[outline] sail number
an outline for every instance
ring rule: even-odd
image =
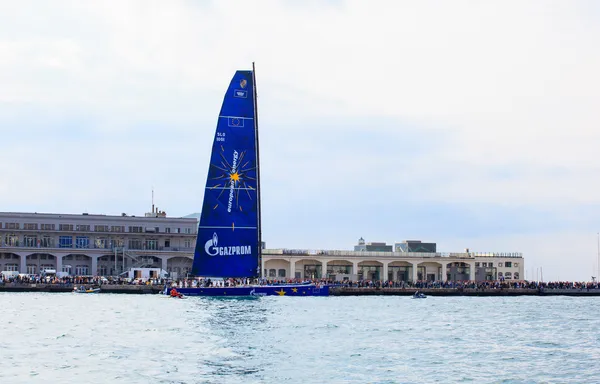
[[[216,135],[216,141],[219,142],[224,142],[225,140],[226,133],[224,132],[217,132]]]

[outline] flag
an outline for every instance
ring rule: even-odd
[[[231,127],[244,127],[244,120],[243,118],[235,117],[228,117],[228,126]]]

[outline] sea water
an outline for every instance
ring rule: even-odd
[[[0,382],[7,383],[302,383],[543,383],[600,383],[600,298],[568,297],[434,297],[417,300],[406,297],[264,297],[252,299],[204,298],[173,299],[158,295],[26,293],[0,293],[1,322],[0,335]]]

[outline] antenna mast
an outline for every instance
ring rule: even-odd
[[[256,144],[256,161],[257,183],[257,201],[258,233],[258,270],[257,277],[261,277],[262,273],[262,239],[261,218],[260,177],[259,144],[258,121],[257,98],[257,90],[255,68],[255,64],[253,61],[252,64],[253,96],[254,114],[255,142]]]

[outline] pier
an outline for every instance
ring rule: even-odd
[[[330,296],[411,296],[417,291],[421,292],[429,296],[522,296],[600,296],[600,289],[544,289],[544,290],[525,288],[482,289],[470,288],[375,288],[369,287],[365,288],[349,287],[336,287],[330,289]]]
[[[0,292],[35,292],[64,293],[73,292],[74,285],[70,284],[37,284],[15,283],[8,283],[0,286]],[[133,294],[155,294],[160,292],[163,288],[162,286],[154,285],[132,285],[106,284],[100,286],[101,290],[100,293]],[[95,285],[85,284],[80,284],[77,286],[83,286],[87,289],[99,286]]]
[[[412,296],[417,290],[429,296],[478,296],[482,297],[531,296],[600,296],[600,289],[573,288],[567,289],[543,289],[517,288],[487,289],[465,288],[404,288],[346,287],[330,287],[330,296]],[[0,286],[0,292],[34,292],[65,293],[72,292],[74,287],[72,284],[37,284],[15,283],[7,283]],[[105,284],[100,286],[100,293],[129,294],[156,294],[162,291],[163,287],[159,285],[147,285]],[[83,284],[86,288],[98,287],[97,285]]]

